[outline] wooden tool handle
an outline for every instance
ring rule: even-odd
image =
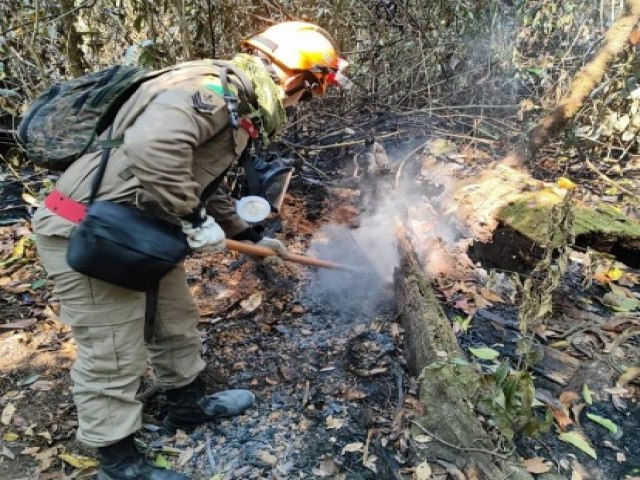
[[[351,271],[355,268],[325,260],[319,259],[314,257],[290,253],[286,255],[281,257],[285,260],[304,265],[322,268],[345,270]],[[227,248],[244,254],[261,257],[265,257],[279,255],[273,250],[264,246],[227,239],[226,244]]]

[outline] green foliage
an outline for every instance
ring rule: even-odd
[[[520,433],[530,436],[540,432],[549,430],[552,420],[551,412],[547,412],[546,418],[540,420],[534,411],[535,389],[531,374],[526,371],[512,371],[506,360],[491,374],[482,377],[481,392],[479,407],[491,414],[491,419],[507,440],[512,441],[516,433]]]

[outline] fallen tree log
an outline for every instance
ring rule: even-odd
[[[407,223],[411,236],[423,242],[415,242],[421,260],[428,259],[435,245],[428,239],[455,237],[459,248],[449,242],[448,248],[453,252],[450,259],[458,265],[445,268],[440,264],[440,271],[429,271],[433,276],[465,275],[463,256],[469,254],[471,260],[466,262],[467,269],[473,269],[473,262],[480,261],[486,267],[522,272],[538,261],[542,250],[553,246],[555,225],[550,225],[551,210],[565,198],[566,191],[554,185],[536,180],[514,162],[502,161],[471,168],[430,156],[421,159],[420,170],[428,176],[428,182],[439,186],[437,194],[430,197],[427,205],[434,212],[428,213],[422,204],[409,210]],[[614,255],[617,259],[633,268],[640,267],[640,222],[626,216],[609,204],[603,203],[592,205],[576,202],[574,206],[574,226],[575,244]],[[443,217],[448,229],[455,233],[443,232]],[[422,261],[429,268],[429,263],[438,266],[438,261]],[[427,191],[429,186],[418,186]]]
[[[415,420],[412,434],[414,438],[427,436],[430,441],[417,443],[421,446],[417,453],[429,460],[443,460],[463,469],[477,469],[485,479],[532,479],[530,475],[512,463],[509,454],[499,451],[493,440],[483,428],[473,408],[479,388],[479,372],[471,365],[464,362],[445,361],[465,358],[446,316],[406,234],[401,232],[399,240],[400,264],[395,275],[395,286],[398,312],[405,331],[410,369],[419,379],[419,398],[425,409],[425,414]]]

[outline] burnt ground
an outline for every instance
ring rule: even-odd
[[[412,405],[416,405],[414,381],[405,375],[400,328],[394,322],[390,283],[381,282],[354,246],[346,253],[351,263],[365,266],[356,273],[318,272],[295,265],[268,266],[230,252],[220,257],[205,257],[187,260],[191,287],[200,307],[204,355],[208,365],[205,374],[212,392],[227,388],[248,388],[255,392],[258,403],[245,415],[174,435],[161,429],[163,398],[161,393],[148,398],[140,446],[159,462],[169,462],[195,479],[226,478],[393,478],[393,473],[412,466],[408,458],[408,431],[404,429]],[[81,456],[95,457],[95,452],[84,448],[73,439],[76,422],[68,370],[76,353],[70,331],[56,320],[57,304],[28,240],[19,260],[4,264],[0,340],[0,398],[3,416],[0,462],[0,479],[91,478],[96,468]],[[266,226],[296,251],[305,252],[322,223],[355,224],[358,211],[353,191],[336,189],[330,192],[316,184],[298,183],[290,196],[281,220]],[[16,224],[3,230],[4,258],[10,258],[14,240],[28,236],[28,224]],[[320,256],[327,247],[320,245],[315,250]],[[142,385],[148,389],[151,380],[147,377]],[[73,465],[74,459],[88,463]]]
[[[159,392],[146,398],[145,425],[138,443],[159,464],[169,464],[196,479],[286,479],[305,478],[384,479],[413,478],[416,462],[410,452],[409,423],[424,407],[418,404],[415,379],[406,374],[402,330],[395,317],[391,285],[372,264],[371,252],[359,247],[349,232],[363,223],[358,191],[303,164],[280,219],[266,224],[267,232],[279,236],[296,252],[306,252],[359,267],[357,273],[318,271],[290,264],[270,266],[233,253],[187,260],[190,284],[199,305],[208,384],[212,392],[228,388],[250,388],[257,396],[256,406],[245,415],[176,434],[162,430],[163,398]],[[76,421],[68,372],[76,352],[69,330],[56,320],[57,305],[30,243],[28,223],[15,223],[15,214],[29,214],[18,197],[22,190],[7,172],[2,198],[7,225],[1,230],[2,266],[0,309],[0,409],[4,413],[0,427],[0,478],[17,479],[93,478],[95,453],[74,441]],[[580,367],[570,381],[560,386],[534,370],[536,387],[555,400],[564,393],[574,422],[564,429],[585,431],[598,453],[597,461],[559,439],[557,424],[538,436],[516,435],[517,455],[523,459],[541,457],[554,462],[551,469],[570,479],[573,471],[583,471],[582,479],[621,480],[637,475],[640,419],[637,390],[632,384],[624,395],[607,394],[637,350],[637,338],[626,343],[621,356],[606,355],[605,349],[624,329],[635,328],[638,314],[621,315],[602,304],[602,286],[583,287],[580,271],[570,271],[565,286],[553,296],[556,314],[539,342],[549,346],[566,339],[561,349],[579,360]],[[517,307],[503,299],[475,312],[467,331],[457,332],[463,348],[491,346],[516,366],[515,336],[504,324],[517,322]],[[469,312],[458,307],[467,305],[446,293],[442,298],[452,323]],[[623,432],[621,437],[584,418],[590,412],[613,420]],[[337,178],[344,176],[342,157],[328,157],[326,164],[315,166]],[[433,461],[433,479],[459,478]],[[585,405],[580,395],[585,382],[594,393],[594,405]],[[502,253],[484,251],[474,261],[488,260]],[[148,393],[152,380],[150,373],[144,380],[141,393]],[[477,360],[489,372],[496,364]],[[594,324],[592,329],[574,331],[574,327]]]

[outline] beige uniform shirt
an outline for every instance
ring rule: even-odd
[[[229,168],[238,158],[248,144],[249,136],[243,129],[234,130],[229,126],[227,109],[223,99],[204,84],[213,77],[213,68],[197,65],[167,73],[144,83],[120,109],[113,123],[112,138],[124,138],[124,144],[112,150],[97,199],[129,203],[159,214],[180,217],[190,214],[199,206],[202,191]],[[81,202],[88,202],[93,178],[100,162],[101,151],[85,154],[72,164],[59,178],[56,188],[63,194]],[[218,191],[207,199],[206,208],[231,238],[249,226],[236,215],[233,200]],[[53,213],[42,205],[33,216],[36,233],[49,236],[70,236],[75,224]]]

